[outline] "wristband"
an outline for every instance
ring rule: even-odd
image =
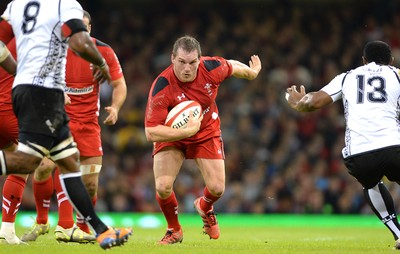
[[[104,58],[101,60],[103,60],[101,65],[99,65],[100,70],[101,69],[104,69],[105,65],[106,67],[106,62]]]

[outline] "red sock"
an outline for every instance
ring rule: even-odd
[[[2,222],[8,222],[15,223],[16,214],[20,206],[22,199],[23,192],[26,184],[25,179],[21,177],[13,175],[9,175],[6,180],[3,187],[3,191],[2,212]]]
[[[38,224],[47,224],[48,220],[48,216],[50,205],[51,198],[53,194],[54,190],[53,185],[53,180],[51,174],[50,177],[44,181],[39,182],[34,179],[33,180],[33,191],[35,199],[36,205],[36,209],[37,213],[36,222]]]
[[[166,199],[161,199],[156,193],[156,199],[167,221],[168,227],[168,229],[173,229],[177,231],[181,228],[181,226],[178,219],[178,203],[174,192],[172,192],[170,196]]]
[[[79,228],[83,231],[89,234],[91,233],[90,230],[89,225],[84,222],[83,217],[79,216],[79,214],[77,214],[76,219],[77,223],[76,223]],[[97,196],[95,196],[92,199],[92,203],[94,207],[97,201]]]
[[[203,193],[204,196],[200,199],[200,206],[202,210],[207,212],[211,210],[212,210],[212,205],[221,197],[217,197],[211,194],[207,188],[208,187],[205,187]]]
[[[58,212],[59,216],[58,225],[66,229],[68,228],[72,228],[74,224],[73,215],[73,208],[62,188],[60,181],[58,168],[57,167],[54,173],[54,186],[56,191],[58,204]]]

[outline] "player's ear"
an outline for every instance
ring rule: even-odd
[[[394,62],[394,57],[391,57],[390,65],[392,65]]]

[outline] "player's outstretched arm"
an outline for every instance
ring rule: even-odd
[[[307,93],[306,94],[304,85],[300,86],[300,91],[297,91],[295,84],[287,89],[286,98],[290,107],[300,112],[310,112],[316,110],[332,103],[333,101],[331,97],[325,92],[321,90],[320,91]]]
[[[252,55],[248,65],[244,64],[239,61],[235,60],[227,60],[231,63],[232,67],[232,76],[239,78],[251,80],[255,79],[258,75],[261,70],[262,67],[260,58],[256,55]]]
[[[105,107],[105,111],[109,114],[108,115],[104,121],[104,124],[109,125],[113,125],[117,122],[118,118],[118,115],[119,111],[123,104],[126,98],[127,94],[127,90],[126,83],[124,77],[121,77],[121,78],[111,81],[111,85],[113,88],[112,98],[112,102],[110,106]]]

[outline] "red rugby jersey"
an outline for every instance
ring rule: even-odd
[[[71,104],[66,105],[66,111],[71,120],[76,120],[82,122],[92,121],[98,118],[99,114],[100,103],[99,99],[100,85],[97,81],[93,80],[92,66],[89,62],[81,58],[68,48],[66,70],[66,86],[65,91],[71,99]],[[94,38],[92,38],[101,54],[105,58],[110,70],[111,80],[116,80],[122,77],[123,73],[118,59],[112,48],[108,45]]]
[[[146,109],[145,122],[145,127],[152,127],[165,124],[165,120],[169,111],[180,102],[187,100],[194,100],[201,104],[204,116],[202,122],[200,130],[197,134],[185,140],[195,140],[197,141],[215,136],[221,136],[220,123],[220,119],[218,115],[218,109],[215,101],[219,87],[222,81],[231,76],[232,72],[232,66],[227,60],[221,57],[201,57],[196,79],[192,82],[182,83],[176,77],[173,71],[173,66],[171,65],[158,76],[153,83],[149,93]]]

